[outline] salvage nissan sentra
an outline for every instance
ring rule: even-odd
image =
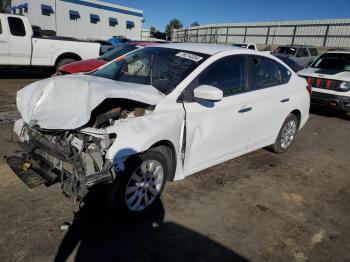
[[[116,206],[131,214],[138,214],[150,208],[160,196],[166,181],[180,180],[191,174],[254,150],[269,146],[277,153],[287,152],[299,129],[303,127],[309,116],[310,96],[306,81],[298,76],[284,63],[270,55],[244,49],[228,46],[201,44],[164,44],[134,51],[113,61],[89,75],[75,75],[55,77],[39,81],[25,87],[17,93],[17,106],[22,118],[15,122],[14,131],[18,136],[23,149],[23,156],[8,159],[9,166],[28,184],[39,184],[44,182],[49,185],[60,181],[64,193],[76,201],[82,200],[90,188],[99,184],[112,183]]]

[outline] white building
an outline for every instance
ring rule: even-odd
[[[106,40],[114,36],[122,36],[134,40],[139,40],[141,37],[141,33],[143,17],[143,11],[122,6],[94,0],[12,0],[11,7],[11,12],[17,14],[22,14],[27,16],[32,25],[40,26],[44,30],[50,30],[55,31],[58,36],[74,37],[84,39],[91,39]]]

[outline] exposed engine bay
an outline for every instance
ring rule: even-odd
[[[37,126],[31,126],[22,119],[17,120],[14,129],[20,140],[20,144],[23,149],[23,162],[26,166],[46,179],[46,184],[50,185],[60,181],[65,196],[71,197],[76,201],[80,201],[87,193],[89,188],[97,184],[113,182],[116,178],[116,173],[112,161],[106,158],[106,154],[113,143],[117,139],[117,134],[113,133],[107,133],[106,128],[113,125],[118,125],[118,121],[128,121],[128,119],[148,115],[154,110],[154,106],[126,99],[106,99],[91,112],[91,116],[89,122],[81,128],[70,130],[52,130],[42,129]]]

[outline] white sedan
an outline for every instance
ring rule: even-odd
[[[164,44],[134,51],[113,61],[89,75],[73,75],[56,77],[39,81],[24,88],[17,93],[17,106],[22,118],[17,121],[14,128],[24,146],[25,153],[21,159],[7,159],[11,167],[18,172],[19,168],[30,175],[40,176],[46,184],[60,182],[66,195],[82,200],[92,186],[107,183],[112,184],[114,203],[129,214],[138,214],[150,208],[159,197],[167,181],[179,180],[199,171],[255,150],[269,146],[277,153],[286,152],[295,138],[298,130],[304,126],[309,116],[310,99],[306,81],[298,76],[284,63],[273,56],[246,49],[220,45],[198,44]],[[34,187],[32,180],[26,183]]]

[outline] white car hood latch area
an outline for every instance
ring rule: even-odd
[[[37,125],[41,128],[46,129],[54,129],[67,130],[76,129],[86,124],[90,119],[92,110],[105,100],[111,98],[116,98],[127,99],[151,105],[156,105],[165,95],[152,86],[115,81],[98,77],[83,75],[71,75],[69,76],[60,76],[42,80],[29,85],[17,92],[17,107],[24,121],[32,126]]]

